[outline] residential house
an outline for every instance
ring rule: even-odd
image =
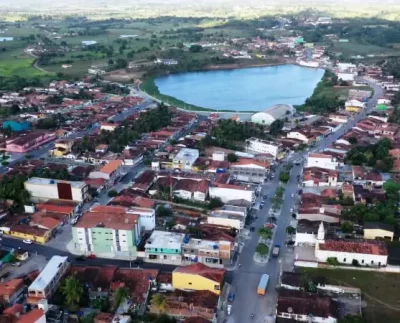
[[[228,227],[233,228],[239,231],[243,229],[244,227],[247,215],[247,208],[245,207],[235,206],[226,204],[223,208],[211,211],[207,218],[207,223],[210,224]]]
[[[24,281],[22,278],[16,278],[10,280],[6,282],[1,282],[0,285],[0,298],[4,304],[11,305],[15,303],[17,301],[22,298],[25,290]]]
[[[342,113],[330,113],[329,116],[328,115],[330,121],[337,123],[343,124],[348,122],[350,117],[348,114]]]
[[[199,156],[199,149],[194,149],[184,148],[179,151],[179,152],[174,158],[172,162],[172,166],[174,169],[185,170],[192,170],[193,165]]]
[[[298,129],[300,130],[293,130],[287,133],[287,138],[295,139],[300,141],[304,144],[311,144],[316,140],[315,135],[310,132],[303,129]]]
[[[189,179],[181,179],[175,184],[173,188],[173,192],[174,196],[184,199],[205,202],[208,195],[209,183],[207,180],[200,180],[200,181]]]
[[[223,240],[222,236],[219,241],[215,241],[209,240],[192,238],[189,236],[185,236],[182,246],[182,260],[183,264],[201,263],[210,267],[218,268],[222,268],[226,265],[230,265],[231,258],[232,242]]]
[[[252,203],[255,199],[255,190],[253,187],[222,183],[214,182],[209,188],[209,194],[210,198],[221,198],[222,202],[226,203],[232,200],[237,200],[242,199]]]
[[[365,107],[365,103],[359,101],[355,99],[351,99],[353,100],[346,101],[345,104],[345,109],[347,112],[351,112],[358,113],[362,111]]]
[[[75,201],[79,202],[83,202],[88,199],[89,195],[88,186],[85,182],[75,181],[68,181],[44,178],[34,177],[30,177],[24,184],[26,190],[31,194],[32,198],[39,200],[55,199]]]
[[[29,304],[37,305],[40,300],[45,299],[49,300],[58,287],[61,279],[67,271],[69,267],[68,257],[53,256],[44,268],[39,275],[28,288],[28,296],[27,300]]]
[[[309,153],[307,159],[307,168],[314,167],[331,170],[335,170],[338,169],[341,164],[341,163],[338,162],[336,158],[329,154],[325,153]]]
[[[254,152],[263,154],[267,154],[271,155],[275,158],[277,158],[280,151],[280,145],[273,142],[253,137],[246,140],[246,150],[250,152]]]
[[[311,167],[309,168],[304,168],[303,173],[303,179],[302,183],[303,187],[318,186],[338,186],[338,172],[333,170],[325,169],[318,167]]]
[[[204,291],[209,291],[219,296],[222,290],[226,271],[225,269],[221,269],[211,268],[201,263],[197,263],[192,265],[188,266],[179,267],[174,270],[172,274],[172,284],[175,289],[183,290]]]
[[[55,147],[51,150],[51,154],[56,157],[61,157],[71,152],[72,147],[74,142],[73,140],[61,139],[63,140],[59,140],[55,143]]]
[[[122,168],[123,164],[123,160],[111,160],[97,171],[94,171],[89,174],[89,178],[93,179],[100,178],[104,179],[110,182],[110,183],[114,181],[117,177],[121,175]]]
[[[98,206],[83,214],[83,215],[72,229],[72,233],[75,249],[81,252],[99,255],[104,254],[112,254],[119,257],[124,257],[127,259],[136,259],[136,246],[139,242],[141,237],[141,228],[139,222],[139,215],[126,212],[124,208],[116,207],[110,206]]]
[[[303,291],[289,290],[283,289],[279,291],[277,302],[276,315],[278,320],[280,319],[293,320],[297,322],[305,322],[336,323],[339,317],[339,305],[331,298],[327,296],[321,296],[317,294],[307,293]]]
[[[182,262],[182,246],[184,239],[185,235],[183,233],[169,232],[155,230],[147,240],[145,246],[145,257],[147,262],[152,262],[166,264],[171,264],[180,265]]]
[[[110,123],[102,122],[100,126],[100,129],[106,131],[111,131],[111,132],[115,130],[118,126],[118,124],[114,123]]]
[[[35,308],[29,312],[20,316],[20,317],[17,321],[17,323],[45,323],[47,322],[46,318],[46,314],[44,310],[43,309]]]
[[[230,172],[233,178],[239,181],[257,183],[264,183],[265,179],[266,179],[269,172],[270,164],[268,161],[261,162],[253,159],[245,158],[240,158],[237,162],[231,163],[230,168]]]
[[[377,239],[383,239],[393,241],[394,233],[394,226],[388,224],[377,222],[365,222],[363,227],[364,233],[364,239],[376,240]]]
[[[37,243],[44,244],[51,238],[51,231],[46,229],[31,226],[27,224],[17,224],[8,229],[7,231],[8,228],[3,228],[4,233],[12,236],[18,238],[26,240],[31,240]]]

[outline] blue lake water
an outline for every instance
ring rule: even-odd
[[[324,70],[320,69],[308,68],[295,65],[283,65],[279,66],[263,67],[241,69],[183,73],[160,77],[155,80],[155,84],[158,86],[160,93],[174,97],[188,103],[203,107],[217,110],[260,111],[277,104],[303,104],[308,97],[312,95],[314,89],[324,74]]]

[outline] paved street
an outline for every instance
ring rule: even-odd
[[[291,217],[290,208],[294,207],[295,199],[290,196],[294,192],[296,197],[298,190],[297,175],[302,171],[302,166],[297,166],[293,165],[290,182],[285,187],[285,197],[280,216],[278,218],[276,231],[272,245],[281,244],[280,256],[276,258],[270,257],[268,264],[259,264],[253,261],[253,256],[259,239],[256,231],[251,234],[251,238],[248,240],[243,248],[238,261],[241,265],[234,274],[233,279],[233,291],[236,295],[232,308],[232,313],[228,318],[228,323],[239,323],[252,321],[259,323],[267,321],[268,316],[275,315],[276,299],[277,295],[276,288],[278,284],[279,274],[281,270],[291,270],[293,265],[294,256],[293,249],[285,247],[286,235],[286,228],[290,225]],[[356,116],[346,124],[343,125],[341,129],[318,142],[312,151],[319,151],[328,147],[352,128],[357,122],[366,117],[367,112],[370,112],[376,104],[377,99],[382,96],[382,89],[374,83],[369,84],[374,90],[374,94],[367,104],[367,109]],[[257,296],[257,288],[262,274],[270,274],[270,280],[266,296]],[[277,170],[274,180],[264,185],[261,196],[266,193],[271,198],[279,184],[279,173]],[[265,224],[268,214],[270,205],[269,201],[259,213],[258,218],[252,225],[257,229]],[[304,152],[299,152],[292,155],[285,161],[292,164],[294,160],[304,157]],[[252,313],[255,315],[253,319],[251,317]]]

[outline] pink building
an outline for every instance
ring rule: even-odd
[[[24,135],[19,136],[17,139],[10,141],[6,143],[6,151],[8,152],[21,153],[25,153],[30,151],[44,144],[56,139],[56,135],[54,133],[36,132],[28,133]]]

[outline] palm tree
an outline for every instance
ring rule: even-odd
[[[78,305],[84,293],[84,289],[83,286],[79,280],[73,275],[65,279],[64,283],[61,288],[62,293],[65,298],[65,301],[68,306],[73,306]]]
[[[165,312],[168,306],[166,299],[163,295],[158,293],[159,294],[154,294],[151,299],[151,303],[155,309],[159,312]]]
[[[126,300],[128,297],[128,292],[126,288],[122,287],[121,287],[114,291],[114,292],[112,296],[113,304],[115,311],[120,306],[122,302]]]

